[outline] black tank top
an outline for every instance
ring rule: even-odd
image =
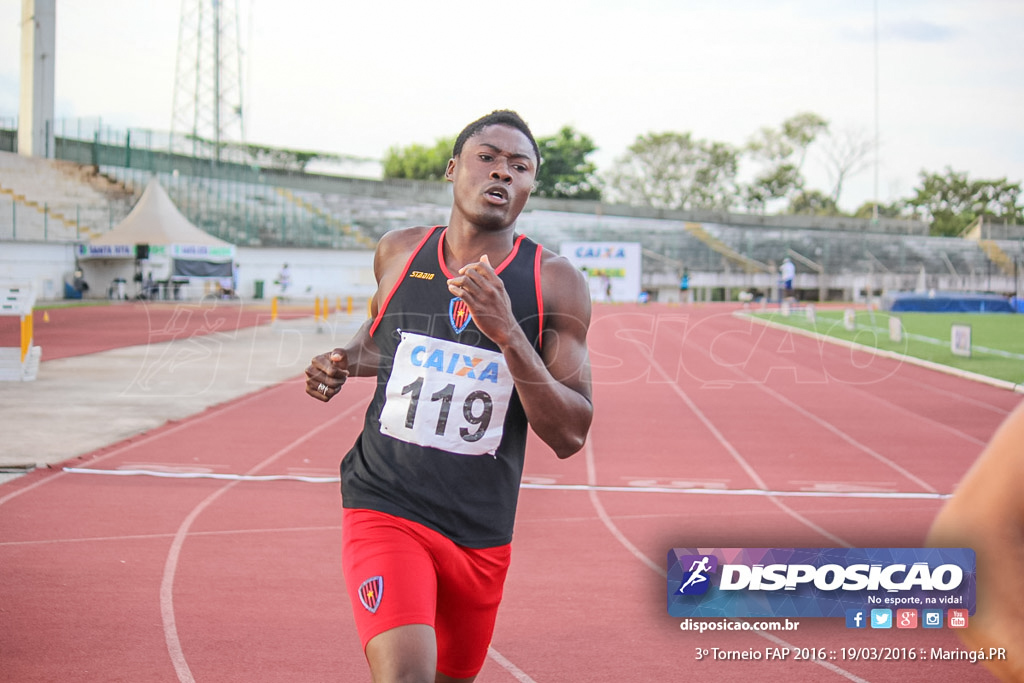
[[[498,347],[477,329],[464,303],[449,292],[443,254],[444,227],[436,225],[421,241],[369,330],[382,356],[376,391],[366,413],[363,431],[341,464],[343,506],[370,509],[406,518],[436,530],[461,545],[478,549],[510,543],[527,439],[527,419]],[[495,268],[509,295],[516,321],[535,348],[539,350],[543,311],[539,272],[542,247],[523,236],[517,236],[512,253]]]

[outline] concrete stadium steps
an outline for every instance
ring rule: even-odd
[[[337,220],[321,211],[287,189],[271,185],[205,177],[185,177],[168,173],[154,173],[104,166],[104,171],[119,178],[139,195],[151,178],[155,175],[183,215],[206,232],[240,246],[275,246],[344,249],[371,249],[375,242],[353,231],[346,232]]]
[[[123,215],[126,196],[123,190],[97,174],[93,168],[67,162],[27,157],[7,152],[0,152],[0,237],[37,240],[64,241],[84,240],[102,233]]]
[[[1014,262],[1008,254],[993,240],[979,240],[979,246],[989,259],[1000,268],[1001,271],[1008,275],[1016,275]]]
[[[898,238],[887,234],[765,228],[755,228],[705,224],[705,229],[715,237],[736,251],[758,261],[780,263],[790,249],[823,266],[827,273],[839,273],[888,272],[906,274],[917,273],[923,265],[927,272],[966,276],[984,273],[988,259],[975,243],[956,238],[929,237],[913,235],[905,235]],[[797,261],[797,272],[811,272],[810,268]]]
[[[345,236],[364,248],[374,248],[383,231],[365,228],[363,224],[368,222],[357,217],[353,220],[354,212],[347,206],[340,213],[325,198],[323,193],[278,188],[278,193],[321,219],[334,230]],[[389,213],[398,214],[403,219],[407,218],[403,212],[390,211],[385,202],[385,206],[380,206],[370,214],[377,216],[385,215]],[[414,225],[408,222],[404,225]]]
[[[404,201],[389,198],[308,191],[293,190],[294,194],[344,225],[349,225],[355,231],[365,236],[374,244],[387,232],[394,229],[419,225],[438,225],[447,223],[450,215],[450,206],[412,200]]]
[[[769,264],[759,261],[740,253],[707,231],[702,224],[689,222],[685,224],[686,231],[693,235],[715,252],[719,253],[729,262],[738,266],[746,273],[770,272],[774,270]]]
[[[603,216],[539,210],[535,211],[527,210],[516,224],[520,231],[553,251],[559,252],[561,244],[568,242],[640,242],[644,256],[644,272],[659,273],[678,278],[684,268],[717,271],[723,269],[722,256],[684,229],[684,222],[614,216]]]
[[[991,276],[1011,274],[1020,248],[1015,240],[992,241],[989,246],[973,240],[852,229],[803,227],[808,217],[793,217],[794,225],[787,225],[785,216],[766,217],[759,223],[741,215],[731,224],[725,214],[713,220],[689,216],[646,215],[641,209],[632,215],[607,215],[614,207],[537,199],[531,200],[518,223],[518,229],[557,253],[564,242],[638,242],[642,245],[644,274],[665,282],[677,280],[684,267],[692,272],[775,279],[775,269],[790,251],[823,266],[827,276],[886,276],[893,282],[916,281],[922,270],[934,281],[972,283]],[[445,224],[450,216],[450,195],[431,186],[429,192],[408,180],[403,183],[324,177],[277,177],[269,170],[258,182],[162,173],[156,175],[181,212],[199,227],[238,246],[286,247],[363,250],[372,248],[386,231],[407,226]],[[62,196],[76,198],[99,196],[102,230],[122,220],[153,175],[151,171],[103,166],[98,175],[92,167],[0,154],[0,187],[11,178],[22,178],[27,194],[12,188],[9,194],[0,194],[0,240],[11,237],[11,202],[18,202],[19,239],[44,239],[42,228],[28,235],[20,227],[36,197]],[[88,186],[103,182],[124,194],[136,192],[114,216],[107,195]],[[61,222],[58,236],[52,214],[47,236],[50,240],[75,239],[77,233]],[[798,276],[817,272],[805,262],[795,258]]]

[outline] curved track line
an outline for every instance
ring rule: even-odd
[[[667,575],[667,570],[662,570],[661,566],[654,562],[635,546],[628,539],[617,527],[609,516],[598,498],[595,490],[592,488],[587,492],[591,502],[600,519],[612,534],[631,554],[656,572]],[[596,482],[596,465],[593,452],[592,437],[585,442],[585,457],[588,485],[593,486]]]
[[[193,523],[211,504],[236,485],[247,480],[266,480],[254,474],[303,443],[348,416],[351,412],[362,409],[362,404],[355,404],[278,451],[252,468],[245,475],[231,475],[225,485],[205,498],[186,516],[173,537],[166,561],[160,587],[160,608],[168,653],[180,683],[195,683],[195,679],[188,664],[178,633],[173,601],[173,587],[182,547]],[[533,679],[495,649],[489,646],[488,656],[521,683],[537,683]],[[78,470],[69,467],[65,472],[90,473],[101,473],[100,471]],[[195,423],[193,419],[174,428],[176,430]],[[116,474],[120,471],[112,470],[102,474]],[[106,454],[103,459],[115,454]],[[132,475],[141,473],[133,470]],[[219,480],[225,477],[212,477]],[[277,480],[283,477],[272,477]]]
[[[597,497],[596,491],[592,490],[589,493],[590,499],[599,517],[610,533],[635,557],[662,577],[667,578],[667,570],[649,558],[626,538],[607,513]],[[814,663],[855,683],[869,683],[869,682],[827,661],[815,659]],[[588,439],[584,449],[588,474],[588,481],[596,480],[596,468],[592,443],[592,439]],[[769,633],[757,630],[749,631],[778,645],[794,650],[798,647]]]
[[[491,646],[488,646],[488,657],[494,661],[503,668],[517,681],[521,683],[537,683],[534,679],[520,669],[514,664]]]
[[[166,561],[160,589],[160,607],[168,652],[180,683],[195,683],[183,651],[177,629],[173,601],[173,585],[181,550],[192,524],[205,509],[224,493],[240,482],[236,480],[227,483],[198,504],[185,518],[175,534]],[[353,411],[362,407],[354,404],[337,415],[300,437],[250,469],[249,473],[256,473],[277,459],[349,415]]]

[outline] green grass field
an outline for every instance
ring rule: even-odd
[[[844,325],[844,311],[840,309],[816,310],[814,323],[809,320],[805,310],[793,311],[787,318],[777,309],[754,313],[755,317],[876,348],[918,358],[970,372],[1018,384],[1024,384],[1024,315],[980,313],[890,313],[878,311],[857,310],[854,315],[855,329],[851,331]],[[951,333],[953,324],[970,326],[971,338],[970,358],[952,352]],[[890,317],[897,317],[902,325],[903,341],[895,342],[890,339]]]

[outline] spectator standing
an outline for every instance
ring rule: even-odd
[[[795,275],[795,266],[790,258],[786,257],[780,267],[780,277],[782,288],[780,295],[780,302],[793,297],[793,286]]]
[[[285,298],[287,295],[288,289],[291,283],[291,275],[288,263],[284,263],[278,275],[277,284],[280,286],[281,298]]]

